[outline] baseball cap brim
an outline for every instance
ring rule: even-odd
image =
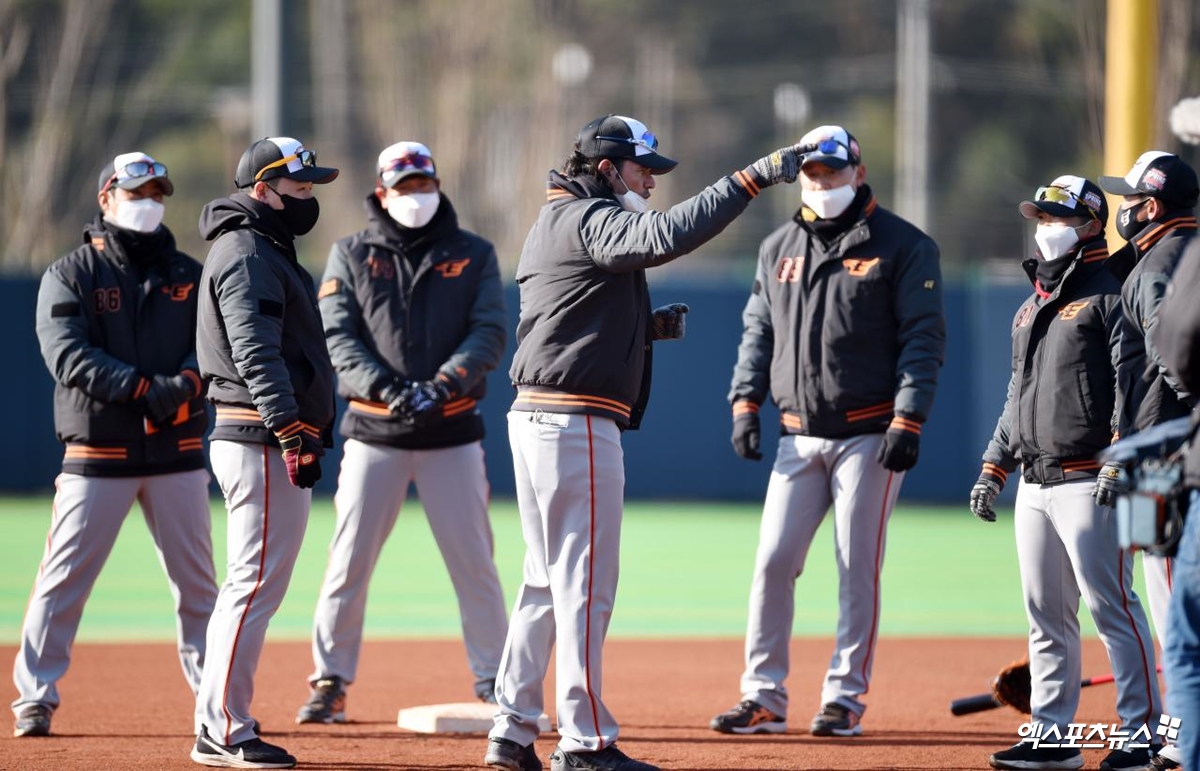
[[[1101,176],[1097,178],[1097,183],[1104,192],[1114,195],[1126,196],[1139,194],[1140,191],[1128,183],[1124,177],[1116,176]]]
[[[436,180],[439,178],[434,173],[430,173],[424,170],[411,168],[397,173],[392,172],[386,173],[380,178],[384,188],[390,188],[394,187],[402,181],[414,176],[421,176]]]
[[[1024,218],[1032,220],[1037,218],[1037,213],[1040,211],[1054,217],[1066,218],[1079,217],[1091,217],[1091,212],[1085,208],[1073,209],[1062,204],[1049,201],[1036,201],[1026,200],[1019,203],[1019,211]]]
[[[836,155],[829,155],[817,153],[813,153],[805,156],[801,165],[802,169],[812,163],[820,163],[825,165],[832,169],[839,170],[844,168],[849,165],[849,161]]]
[[[282,177],[301,182],[311,182],[315,184],[326,184],[335,180],[340,173],[339,169],[328,167],[306,166],[297,171],[288,171],[285,173],[277,175],[277,178]]]
[[[120,181],[115,183],[113,187],[119,187],[126,190],[134,190],[151,181],[158,181],[162,188],[165,195],[169,196],[173,195],[174,189],[173,183],[167,176],[147,175]]]
[[[678,162],[665,156],[652,152],[627,158],[649,169],[654,174],[664,174],[674,169],[678,164]]]

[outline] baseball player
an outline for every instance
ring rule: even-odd
[[[1036,257],[1023,263],[1035,290],[1016,312],[1012,326],[1012,371],[1005,405],[983,459],[983,470],[969,497],[972,512],[983,521],[995,522],[994,502],[1009,474],[1022,467],[1015,511],[1016,540],[1029,633],[1032,722],[1065,735],[1078,707],[1081,675],[1081,649],[1077,613],[1080,597],[1089,609],[1110,659],[1117,688],[1117,713],[1129,737],[1146,725],[1153,729],[1161,710],[1152,639],[1140,601],[1132,586],[1132,556],[1119,547],[1114,510],[1093,498],[1100,463],[1094,457],[1111,443],[1115,372],[1111,355],[1119,336],[1121,280],[1112,272],[1103,233],[1109,210],[1100,189],[1087,179],[1062,175],[1019,207],[1024,218],[1036,221]],[[1048,747],[1025,741],[990,756],[990,766],[1000,769],[1078,769],[1084,764],[1078,747]],[[1138,748],[1111,750],[1099,767],[1106,771],[1131,771],[1150,767],[1150,751]]]
[[[1184,461],[1184,484],[1189,492],[1190,502],[1175,563],[1176,579],[1171,593],[1166,640],[1163,644],[1164,671],[1168,687],[1165,696],[1169,716],[1180,719],[1177,746],[1164,748],[1154,760],[1155,768],[1200,768],[1200,596],[1200,433],[1196,433],[1197,415],[1193,413],[1193,432]],[[1200,303],[1195,302],[1200,286],[1200,239],[1193,238],[1182,255],[1157,314],[1151,340],[1172,379],[1190,393],[1200,392]]]
[[[368,584],[382,548],[396,522],[410,483],[414,482],[458,596],[465,644],[478,698],[494,703],[495,680],[507,627],[506,609],[493,557],[493,538],[487,514],[488,486],[481,442],[485,429],[476,405],[485,392],[485,375],[498,365],[504,349],[506,318],[500,272],[492,244],[459,227],[456,212],[441,188],[430,149],[417,142],[399,142],[378,155],[376,190],[365,198],[368,227],[334,244],[318,294],[328,346],[339,377],[339,393],[350,401],[340,427],[346,441],[335,504],[338,518],[314,623],[312,693],[297,715],[297,723],[344,722],[346,686],[356,678]]]
[[[282,748],[261,741],[250,713],[254,677],[269,622],[284,597],[305,531],[311,503],[311,488],[321,476],[320,458],[331,444],[334,413],[334,370],[327,350],[312,278],[297,260],[295,238],[312,230],[320,212],[313,185],[333,182],[339,170],[317,166],[315,154],[291,137],[271,137],[254,142],[241,156],[234,179],[239,192],[207,203],[200,216],[201,234],[212,243],[202,274],[197,349],[201,372],[217,412],[209,456],[229,514],[227,577],[219,593],[207,634],[208,658],[198,694],[195,721],[197,739],[190,758],[206,766],[246,768],[291,768],[297,760]]]
[[[753,289],[743,315],[744,329],[729,397],[734,415],[733,446],[742,458],[761,460],[759,408],[770,393],[782,412],[782,434],[765,501],[751,595],[741,702],[713,719],[709,726],[723,733],[783,732],[786,728],[788,653],[794,610],[794,588],[813,537],[831,504],[834,508],[840,605],[836,648],[822,688],[822,707],[809,728],[816,736],[858,736],[874,655],[880,607],[879,590],[887,523],[905,472],[916,464],[921,427],[931,406],[945,345],[938,249],[924,233],[880,207],[867,184],[858,141],[841,126],[820,126],[800,140],[816,148],[804,156],[800,174],[802,207],[793,219],[763,240]]]
[[[151,532],[175,602],[179,656],[190,689],[197,690],[205,657],[205,629],[217,595],[211,540],[211,523],[202,442],[207,422],[194,348],[200,263],[176,249],[174,235],[162,223],[165,198],[175,190],[165,166],[142,152],[118,154],[99,174],[99,215],[85,228],[83,245],[53,263],[43,276],[37,300],[36,329],[44,360],[55,382],[54,407],[56,434],[65,446],[62,472],[57,478],[51,527],[24,621],[13,676],[17,688],[15,736],[49,736],[52,713],[60,703],[57,682],[65,674],[84,605],[134,502],[138,502]]]
[[[638,429],[649,397],[652,341],[683,337],[686,306],[680,303],[651,311],[645,269],[672,261],[705,244],[742,213],[764,187],[796,178],[798,159],[796,148],[783,148],[662,213],[647,210],[656,175],[670,172],[677,163],[659,153],[657,137],[634,118],[608,114],[583,126],[561,171],[550,171],[546,202],[526,241],[516,273],[521,295],[518,347],[510,373],[518,394],[508,417],[519,507],[527,549],[523,575],[498,676],[498,709],[484,762],[496,768],[531,771],[543,768],[534,747],[543,706],[543,678],[555,651],[559,742],[551,757],[551,770],[588,769],[644,771],[654,766],[631,759],[615,746],[619,726],[602,699],[602,651],[617,589],[624,478],[621,431]]]
[[[1192,167],[1177,156],[1159,151],[1150,151],[1142,154],[1125,177],[1099,177],[1101,189],[1124,198],[1116,222],[1119,235],[1129,243],[1111,257],[1122,273],[1128,272],[1122,288],[1119,359],[1117,364],[1118,434],[1123,437],[1189,413],[1195,398],[1170,376],[1149,337],[1168,283],[1183,250],[1196,233],[1197,177]],[[1166,644],[1167,609],[1171,590],[1171,559],[1143,554],[1148,604],[1161,643]],[[1096,498],[1101,505],[1113,505],[1117,493],[1126,486],[1120,464],[1107,464],[1097,479]]]

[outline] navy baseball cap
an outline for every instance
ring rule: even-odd
[[[834,169],[841,169],[848,165],[859,165],[861,161],[861,151],[858,141],[843,127],[834,125],[825,125],[811,130],[800,139],[799,145],[811,145],[816,148],[803,156],[802,167],[810,163],[818,162]]]
[[[316,166],[316,153],[305,149],[298,139],[287,137],[269,137],[254,142],[243,154],[239,161],[235,176],[235,186],[239,189],[250,187],[256,182],[284,177],[298,181],[325,185],[338,177],[339,169]]]
[[[1072,175],[1064,175],[1058,177],[1047,186],[1038,188],[1033,199],[1024,201],[1019,204],[1019,211],[1025,219],[1036,219],[1039,210],[1052,216],[1065,218],[1082,216],[1094,218],[1105,224],[1108,218],[1108,204],[1100,188],[1094,183],[1084,178]]]
[[[676,161],[658,153],[658,139],[644,124],[633,118],[612,114],[588,122],[578,133],[574,148],[587,158],[630,159],[648,168],[655,174],[665,174],[677,166]]]
[[[143,152],[130,152],[118,155],[101,170],[98,182],[98,192],[103,192],[113,186],[128,190],[133,190],[154,179],[158,179],[166,196],[173,195],[174,187],[172,182],[168,177],[167,167]]]
[[[1099,185],[1107,193],[1123,196],[1144,195],[1160,199],[1167,205],[1188,208],[1195,207],[1200,196],[1200,187],[1195,170],[1178,156],[1161,151],[1149,151],[1142,154],[1125,177],[1103,176],[1098,178]]]

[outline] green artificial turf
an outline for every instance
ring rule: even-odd
[[[627,505],[623,534],[620,587],[610,633],[616,637],[661,637],[742,636],[757,537],[758,505],[647,501]],[[965,507],[898,507],[891,520],[884,576],[881,634],[913,636],[1023,636],[1027,629],[1022,608],[1010,510],[1001,511],[998,524],[977,522]],[[410,500],[383,552],[371,586],[365,633],[375,637],[446,637],[460,634],[457,605],[447,573],[418,502]],[[79,634],[79,640],[174,639],[171,597],[145,524],[135,507],[87,604]],[[0,639],[16,644],[23,613],[44,546],[50,515],[50,498],[0,498],[0,566]],[[307,639],[334,523],[331,500],[316,499],[306,538],[287,597],[269,628],[271,639]],[[828,519],[818,533],[796,588],[795,634],[830,637],[836,628],[837,588],[831,524]],[[497,563],[508,604],[519,586],[524,549],[514,502],[495,501],[492,508]],[[224,574],[225,516],[221,501],[214,501],[214,548],[220,577]],[[1081,610],[1085,634],[1095,634],[1087,611]],[[1144,598],[1140,569],[1136,586]]]

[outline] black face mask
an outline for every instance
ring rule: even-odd
[[[301,236],[310,232],[318,220],[320,212],[319,201],[315,198],[302,199],[280,193],[276,188],[271,188],[281,200],[284,208],[278,211],[279,215],[293,235]]]
[[[1125,241],[1133,241],[1146,227],[1150,225],[1150,221],[1138,221],[1136,217],[1149,201],[1148,199],[1120,211],[1117,218],[1117,232]]]

